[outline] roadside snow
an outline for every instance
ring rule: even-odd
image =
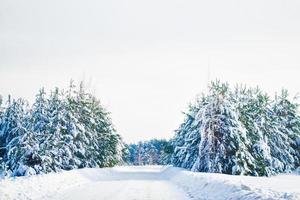
[[[26,177],[7,178],[0,181],[0,200],[21,199],[48,199],[53,193],[57,193],[76,186],[85,184],[90,182],[92,178],[99,180],[111,175],[111,169],[82,169],[78,170],[66,171],[56,173],[52,173],[43,175],[38,175]]]
[[[145,166],[141,167],[119,167],[100,169],[82,169],[28,177],[23,177],[4,179],[0,181],[0,200],[23,199],[46,199],[57,200],[61,199],[68,200],[84,199],[117,200],[131,200],[135,199],[140,200],[186,200],[191,199],[195,200],[250,199],[300,199],[300,176],[296,175],[282,175],[269,178],[265,177],[255,177],[235,176],[219,174],[199,173],[191,172],[178,168],[162,166]]]
[[[196,199],[216,200],[231,199],[241,199],[245,200],[260,199],[300,199],[300,176],[294,175],[282,175],[271,177],[260,177],[238,176],[220,174],[210,173],[196,173],[172,167],[164,171],[165,176],[169,177],[170,181],[173,182],[182,188],[189,194]]]

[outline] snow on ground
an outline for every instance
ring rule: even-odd
[[[4,179],[0,181],[0,200],[22,199],[73,200],[80,199],[121,200],[186,200],[190,199],[195,200],[242,199],[300,199],[300,176],[294,175],[282,175],[269,178],[265,177],[250,177],[203,173],[196,173],[173,167],[155,166],[146,166],[142,167],[119,167],[100,169],[82,169],[29,177],[23,177]]]
[[[189,195],[195,199],[215,200],[232,199],[241,199],[245,200],[260,199],[300,199],[300,176],[296,175],[282,175],[271,177],[260,177],[238,176],[220,174],[206,173],[197,173],[171,167],[164,171],[165,176],[169,177],[170,181],[174,183],[185,190]]]

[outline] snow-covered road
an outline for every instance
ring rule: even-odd
[[[133,167],[113,168],[113,176],[103,180],[97,180],[97,177],[93,177],[91,182],[69,188],[58,193],[50,198],[48,199],[63,200],[85,199],[90,200],[152,200],[185,200],[189,199],[187,195],[179,188],[175,185],[169,181],[165,179],[162,173],[164,168],[160,167],[148,167]]]

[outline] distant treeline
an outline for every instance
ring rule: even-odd
[[[31,174],[37,174],[55,171],[87,167],[107,167],[115,165],[122,160],[122,153],[124,146],[120,137],[115,131],[108,113],[101,105],[99,101],[91,94],[85,91],[82,82],[78,88],[71,82],[70,86],[67,90],[63,90],[56,88],[47,95],[43,88],[39,91],[32,106],[29,106],[27,102],[23,99],[13,99],[9,97],[7,102],[0,104],[0,165],[3,172],[7,175],[17,176]]]
[[[170,164],[173,151],[173,147],[169,141],[165,140],[162,140],[155,139],[147,141],[146,141],[135,144],[126,145],[126,152],[124,155],[124,159],[125,163],[133,165],[163,165]]]

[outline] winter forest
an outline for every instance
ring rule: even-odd
[[[289,172],[299,167],[300,161],[300,116],[296,99],[290,99],[288,95],[288,91],[284,90],[272,98],[258,88],[248,88],[245,86],[237,86],[232,90],[228,84],[216,81],[211,83],[207,94],[202,94],[194,104],[190,105],[189,109],[186,113],[186,119],[176,132],[174,137],[171,141],[174,147],[174,152],[172,156],[172,163],[177,166],[201,172],[213,172],[238,175],[268,176],[282,172]]]
[[[80,168],[109,167],[116,165],[171,165],[184,168],[197,172],[208,172],[238,175],[263,176],[269,176],[284,172],[290,172],[300,167],[300,117],[297,99],[289,97],[287,90],[283,90],[273,98],[258,88],[249,88],[243,85],[231,87],[226,83],[215,81],[210,84],[207,91],[196,98],[195,102],[190,104],[188,110],[184,113],[185,120],[174,133],[174,137],[169,140],[161,139],[155,139],[148,141],[142,141],[136,144],[125,144],[114,127],[108,111],[102,106],[97,98],[86,91],[82,83],[77,88],[72,81],[68,89],[56,88],[49,92],[42,88],[36,96],[34,103],[30,106],[26,100],[9,97],[7,102],[1,102],[0,117],[0,146],[1,170],[4,176],[18,176],[40,174]]]
[[[71,82],[70,87],[66,90],[56,88],[47,94],[45,90],[41,89],[36,96],[35,101],[31,107],[24,99],[13,99],[9,97],[7,102],[1,107],[0,133],[1,159],[1,167],[5,175],[17,176],[55,172],[62,170],[69,170],[77,168],[92,167],[110,167],[121,161],[123,145],[120,137],[115,131],[108,113],[94,96],[86,92],[82,83],[78,88]]]
[[[231,0],[190,0],[149,0],[107,1],[53,0],[49,1],[29,0],[0,0],[0,200],[300,200],[300,0],[253,0],[249,1]]]

